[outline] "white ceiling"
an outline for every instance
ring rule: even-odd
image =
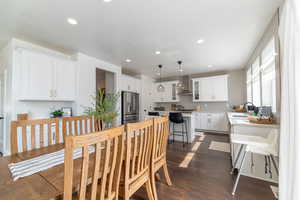
[[[0,4],[0,46],[13,36],[43,43],[73,51],[79,51],[122,66],[127,70],[149,75],[155,78],[158,64],[164,64],[163,76],[169,76],[176,75],[177,63],[178,58],[184,61],[184,74],[191,74],[219,70],[225,70],[243,67],[260,38],[282,0],[112,0],[109,4],[99,0],[2,0]],[[78,26],[70,26],[66,20],[69,16],[78,20]],[[195,42],[202,37],[206,41],[200,45]],[[128,58],[132,59],[131,64],[124,61]],[[155,54],[156,50],[162,51],[160,55]],[[209,69],[207,65],[215,66]]]

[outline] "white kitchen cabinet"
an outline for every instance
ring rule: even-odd
[[[220,75],[222,76],[218,76],[199,78],[193,79],[193,101],[196,102],[217,102],[228,101],[228,76],[226,75]]]
[[[54,87],[53,95],[56,100],[65,101],[71,101],[75,99],[76,89],[75,85],[76,79],[75,80],[76,75],[74,65],[73,63],[67,60],[61,60],[57,59],[55,63],[54,74]]]
[[[139,79],[126,75],[122,74],[121,77],[121,83],[120,87],[122,91],[126,91],[131,92],[140,93],[141,87],[141,81]]]
[[[180,99],[177,90],[177,85],[178,81],[170,81],[166,82],[156,83],[154,84],[154,88],[153,90],[155,94],[155,102],[179,102]],[[157,89],[158,85],[159,85],[161,84],[163,85],[165,89],[164,92],[158,92]]]
[[[24,50],[18,50],[17,53],[17,60],[16,65],[19,69],[19,84],[20,94],[18,94],[18,100],[49,101],[73,101],[75,98],[75,90],[76,86],[75,77],[75,67],[73,62],[69,60],[57,58],[41,53]]]
[[[195,115],[195,128],[197,129],[211,131],[224,132],[228,131],[227,125],[227,121],[225,113],[217,113],[201,112],[197,112]]]

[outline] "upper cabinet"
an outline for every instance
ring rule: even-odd
[[[221,102],[228,101],[228,75],[220,75],[222,76],[218,76],[199,78],[193,79],[193,101],[196,102]]]
[[[51,56],[41,53],[34,52],[27,50],[18,50],[16,54],[17,58],[16,67],[18,67],[20,72],[19,77],[19,88],[21,93],[17,94],[19,100],[49,101],[75,101],[76,84],[75,80],[76,74],[75,66],[73,61],[67,59]]]
[[[179,81],[169,81],[167,82],[155,83],[154,86],[154,92],[155,96],[154,98],[155,102],[175,102],[179,102],[179,97],[176,86],[178,82]],[[157,88],[159,84],[161,84],[163,85],[165,89],[164,92],[159,92],[158,93]]]
[[[141,91],[141,80],[127,75],[122,74],[121,77],[121,82],[120,89],[123,91],[127,91],[131,92],[140,93]]]

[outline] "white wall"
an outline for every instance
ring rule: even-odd
[[[140,119],[143,120],[145,119],[145,115],[147,115],[148,111],[150,111],[153,109],[154,105],[153,88],[154,79],[144,75],[142,75],[140,76],[141,84],[140,103]]]
[[[96,78],[95,73],[97,68],[111,72],[114,74],[114,79],[115,91],[118,92],[119,90],[119,84],[121,72],[121,67],[97,59],[81,53],[78,53],[76,57],[77,61],[76,63],[77,67],[77,97],[75,103],[75,114],[80,115],[85,111],[84,107],[90,106],[92,105],[91,96],[95,95],[96,89]],[[118,123],[121,123],[119,116],[118,118]],[[117,106],[120,107],[120,104]]]

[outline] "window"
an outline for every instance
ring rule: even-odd
[[[253,90],[252,92],[253,104],[257,106],[261,106],[261,92],[260,87],[261,89],[260,74],[260,63],[259,56],[252,65],[252,84]]]
[[[275,58],[276,54],[275,49],[275,40],[273,37],[271,40],[263,50],[261,53],[249,68],[247,71],[247,100],[254,103],[254,105],[259,106],[271,106],[273,112],[276,112],[276,69]]]
[[[262,105],[265,106],[272,106],[273,113],[274,112],[276,112],[276,77],[275,50],[275,42],[273,38],[263,51],[262,54],[261,76],[262,78]]]
[[[247,102],[252,102],[252,68],[250,67],[247,71]]]

